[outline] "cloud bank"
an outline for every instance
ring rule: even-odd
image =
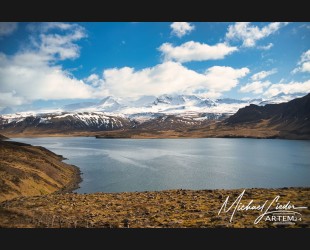
[[[215,45],[211,46],[210,45],[192,41],[190,41],[178,46],[174,46],[169,43],[164,43],[159,47],[159,51],[161,51],[165,61],[169,61],[171,60],[183,63],[193,61],[199,61],[214,60],[221,59],[225,58],[225,56],[229,55],[238,50],[237,47],[232,47],[224,43],[219,43]]]
[[[305,93],[310,93],[310,80],[306,80],[308,81],[301,82],[297,82],[293,81],[286,84],[278,83],[280,84],[272,84],[269,88],[264,94],[264,96],[269,97],[271,97],[282,93],[285,94]]]
[[[1,82],[0,89],[0,107],[20,105],[37,100],[78,99],[101,98],[108,95],[113,95],[118,97],[135,99],[145,95],[155,95],[179,93],[193,94],[193,93],[211,97],[217,97],[237,86],[240,79],[249,73],[249,69],[244,67],[237,69],[225,66],[215,66],[207,68],[202,74],[183,66],[180,62],[221,59],[238,49],[222,43],[212,46],[194,42],[188,42],[177,47],[167,44],[162,45],[160,49],[165,55],[165,61],[152,67],[136,70],[130,67],[104,69],[102,75],[92,74],[83,79],[78,79],[60,65],[63,60],[74,60],[80,56],[80,48],[76,43],[87,36],[85,29],[77,24],[59,23],[44,23],[42,24],[30,24],[27,28],[30,33],[28,46],[12,55],[0,54],[0,76]],[[192,25],[190,29],[186,28],[181,32],[185,33],[193,29]],[[180,27],[175,25],[172,27]]]
[[[248,22],[238,22],[233,25],[230,25],[226,34],[226,38],[227,40],[231,40],[242,41],[242,46],[245,47],[254,47],[256,44],[256,42],[274,33],[280,29],[281,28],[288,24],[289,23],[281,22],[274,22],[267,25],[261,28],[257,27],[259,26],[252,25]],[[268,45],[267,45],[266,49],[269,49],[270,44]]]
[[[235,87],[239,83],[239,79],[250,73],[248,68],[235,69],[230,67],[214,66],[208,69],[203,73],[198,73],[185,67],[179,63],[168,61],[149,68],[145,68],[141,70],[136,70],[133,68],[125,67],[118,69],[117,68],[104,70],[103,75],[103,88],[110,93],[109,94],[125,98],[137,98],[144,95],[155,95],[179,93],[188,93],[186,94],[199,93],[202,89],[205,96],[219,96],[224,92],[228,91]]]
[[[269,87],[271,84],[271,82],[267,81],[262,82],[260,81],[254,81],[256,82],[249,83],[245,85],[240,88],[240,92],[246,93],[251,92],[253,92],[255,94],[259,94],[263,93],[265,88]]]
[[[14,105],[18,105],[36,100],[62,99],[75,98],[87,98],[91,97],[92,93],[91,87],[85,84],[81,81],[75,78],[61,66],[56,64],[60,61],[68,59],[74,59],[78,57],[80,53],[80,47],[74,43],[87,36],[82,26],[67,24],[44,23],[40,26],[40,30],[39,34],[32,34],[30,38],[30,43],[27,48],[19,51],[13,55],[6,55],[0,52],[0,77],[1,81],[0,88],[0,106]],[[47,33],[52,29],[61,29],[66,32],[61,34]]]

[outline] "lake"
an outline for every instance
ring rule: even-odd
[[[12,140],[42,146],[69,159],[64,162],[75,165],[81,168],[83,180],[77,193],[141,191],[177,189],[223,189],[259,187],[266,188],[310,186],[310,141],[285,140],[208,138],[198,139],[98,139],[91,137],[67,137],[55,138],[16,138]]]

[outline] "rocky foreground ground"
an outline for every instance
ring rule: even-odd
[[[112,193],[78,194],[71,193],[65,194],[53,194],[30,197],[22,197],[0,203],[0,227],[18,227],[26,228],[30,227],[55,228],[75,228],[84,227],[89,228],[93,227],[98,228],[174,228],[191,227],[196,228],[235,227],[239,228],[248,227],[310,227],[310,188],[285,188],[283,189],[247,189],[244,194],[241,203],[246,205],[253,199],[252,205],[261,205],[268,200],[263,211],[265,211],[272,201],[279,195],[279,200],[273,203],[269,210],[274,210],[278,203],[284,205],[290,201],[290,205],[307,207],[306,209],[290,210],[299,212],[301,220],[289,225],[278,225],[266,220],[266,215],[258,224],[254,224],[255,219],[260,215],[262,211],[236,211],[230,224],[229,220],[235,207],[227,213],[218,213],[224,201],[230,196],[227,206],[227,209],[241,193],[243,189],[233,190],[175,190],[152,192]]]

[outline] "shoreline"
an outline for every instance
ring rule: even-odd
[[[215,138],[222,139],[257,139],[262,140],[260,139],[275,140],[289,140],[306,141],[310,140],[310,138],[300,137],[292,137],[270,136],[243,136],[231,135],[217,136],[219,135],[213,136],[174,136],[146,135],[136,135],[132,137],[120,136],[108,136],[96,135],[75,134],[71,135],[63,134],[52,134],[54,135],[46,134],[38,134],[34,135],[16,134],[13,135],[9,134],[10,139],[19,138],[27,138],[31,139],[42,138],[63,138],[86,137],[92,137],[98,139],[138,139],[136,140],[145,139],[210,139],[208,138],[217,139]]]
[[[233,139],[238,138],[261,139],[274,139],[297,140],[310,140],[310,135],[304,135],[288,133],[280,133],[280,131],[270,130],[247,129],[225,130],[206,130],[202,131],[177,131],[173,130],[157,131],[137,131],[131,130],[93,131],[88,132],[86,131],[78,131],[71,133],[56,133],[4,133],[3,135],[12,139],[17,138],[48,138],[61,137],[65,138],[70,137],[93,137],[97,139],[181,139],[212,138],[231,138]]]
[[[1,167],[0,172],[0,201],[5,201],[20,197],[24,197],[51,194],[52,193],[64,193],[71,192],[79,188],[79,184],[82,182],[81,174],[81,170],[76,166],[64,162],[65,158],[61,155],[56,154],[44,147],[38,146],[34,146],[28,143],[23,143],[12,140],[0,140],[0,149],[1,159],[0,163]]]
[[[74,173],[71,180],[70,180],[68,184],[59,190],[54,192],[56,194],[60,194],[71,193],[81,187],[78,185],[83,181],[82,176],[81,178],[82,173],[79,167],[76,166],[71,164],[65,163],[68,165],[72,166],[74,170]]]

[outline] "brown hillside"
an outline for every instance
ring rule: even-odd
[[[20,196],[32,196],[52,193],[56,191],[74,189],[79,181],[79,170],[74,166],[61,162],[63,158],[42,147],[37,147],[26,144],[8,141],[4,141],[0,140],[0,201],[8,200]]]

